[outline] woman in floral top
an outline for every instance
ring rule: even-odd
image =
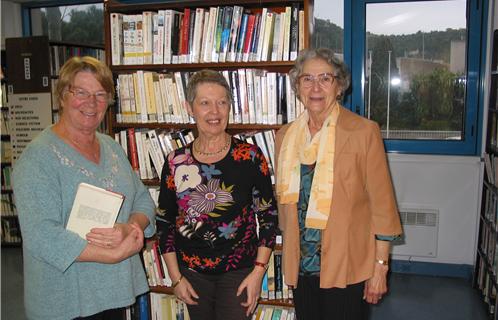
[[[196,121],[198,136],[194,142],[169,154],[167,162],[163,168],[159,200],[160,214],[157,219],[161,246],[176,297],[187,303],[191,319],[245,319],[254,311],[260,294],[261,284],[274,243],[277,223],[276,206],[267,162],[258,147],[233,138],[225,132],[232,100],[229,87],[224,77],[216,71],[202,70],[193,75],[189,80],[187,91],[187,111]]]

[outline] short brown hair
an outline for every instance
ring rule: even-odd
[[[186,100],[191,106],[196,98],[197,88],[200,84],[207,83],[211,83],[216,84],[221,86],[225,89],[227,98],[229,99],[230,105],[233,100],[231,90],[224,76],[220,73],[216,71],[207,69],[203,69],[193,74],[189,79],[186,92]]]
[[[108,104],[112,104],[115,93],[115,89],[111,70],[103,63],[95,58],[88,56],[79,57],[75,56],[66,61],[60,71],[56,87],[55,93],[57,101],[61,103],[65,92],[72,84],[76,75],[80,72],[91,72],[104,89],[111,97]]]

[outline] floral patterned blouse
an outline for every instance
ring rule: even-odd
[[[157,217],[157,225],[162,253],[176,252],[179,264],[199,272],[215,274],[252,266],[259,246],[274,248],[277,223],[277,211],[267,161],[258,147],[233,138],[228,154],[221,160],[213,164],[201,163],[194,158],[191,150],[192,144],[170,153],[162,173],[159,200],[159,213]],[[259,223],[259,236],[257,231]]]

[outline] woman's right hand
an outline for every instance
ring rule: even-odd
[[[173,291],[176,297],[180,300],[189,305],[196,305],[199,303],[193,299],[199,299],[199,297],[188,280],[184,277],[182,277],[181,281],[177,284]]]
[[[128,224],[131,226],[130,230],[125,238],[119,244],[114,251],[118,254],[117,260],[121,261],[130,257],[140,252],[143,247],[144,243],[144,235],[142,229],[138,225],[134,224]]]

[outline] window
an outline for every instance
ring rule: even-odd
[[[390,0],[368,0],[336,1],[315,0],[314,19],[311,41],[311,47],[329,47],[342,56],[350,68],[352,75],[352,85],[344,104],[352,110],[380,124],[387,150],[393,152],[439,154],[457,154],[476,155],[479,151],[480,129],[477,124],[482,116],[481,96],[485,47],[481,48],[482,39],[486,39],[485,29],[488,4],[486,0],[424,0],[420,1]],[[339,18],[336,12],[344,13]]]
[[[57,41],[87,45],[91,45],[104,46],[104,26],[103,3],[95,3],[93,4],[87,4],[30,8],[31,35],[47,35],[50,41]]]
[[[424,2],[370,3],[366,4],[365,111],[365,116],[378,122],[386,139],[397,139],[462,140],[464,133],[463,119],[465,102],[466,72],[466,39],[467,35],[466,18],[466,0],[438,1],[428,4]]]

